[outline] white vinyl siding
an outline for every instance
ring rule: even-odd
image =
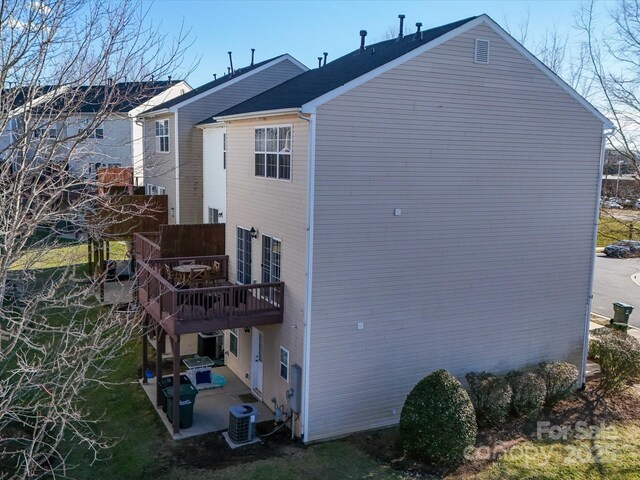
[[[274,119],[231,122],[227,123],[227,210],[225,214],[226,224],[233,226],[226,229],[226,244],[232,246],[229,250],[229,277],[235,279],[237,275],[236,226],[255,227],[261,234],[277,236],[282,242],[282,267],[279,278],[284,284],[284,318],[282,324],[268,325],[259,327],[265,336],[263,397],[268,399],[275,397],[280,405],[287,402],[286,391],[291,387],[279,374],[279,346],[284,346],[289,350],[290,374],[292,366],[303,364],[302,349],[304,334],[305,268],[306,222],[307,206],[306,197],[308,136],[309,123],[289,114],[277,120],[278,124],[292,125],[292,130],[296,170],[290,181],[276,183],[254,175],[254,152],[255,128],[274,125]],[[239,358],[231,356],[227,366],[248,386],[251,379],[244,376],[251,373],[251,333],[244,333],[241,328],[239,332]],[[262,240],[261,236],[252,245],[254,263],[253,280],[261,282]],[[300,433],[300,419],[296,418],[294,425],[295,432]]]
[[[210,116],[214,112],[219,112],[261,93],[301,73],[301,69],[291,61],[286,59],[260,72],[249,75],[230,85],[223,88],[208,96],[204,96],[193,102],[183,106],[178,106],[178,125],[176,131],[180,160],[180,223],[198,223],[203,221],[204,210],[203,197],[203,190],[206,186],[208,178],[203,178],[203,130],[193,126]],[[218,207],[224,212],[226,208],[222,204]]]
[[[317,109],[310,368],[308,442],[397,423],[406,395],[421,378],[442,367],[462,379],[471,370],[502,372],[552,359],[580,364],[588,298],[602,125],[595,117],[487,27],[481,25],[345,93]],[[480,67],[474,60],[475,38],[490,40],[490,62]]]

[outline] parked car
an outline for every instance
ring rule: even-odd
[[[623,209],[623,206],[621,205],[617,202],[613,200],[606,200],[601,203],[602,208],[611,209]]]
[[[607,245],[604,250],[605,255],[616,258],[624,258],[632,255],[635,256],[640,256],[640,241],[628,240],[622,240],[617,242]]]
[[[630,252],[633,254],[640,254],[640,241],[630,240],[620,240],[622,241],[615,242],[615,244],[621,246],[629,248]]]
[[[605,255],[609,257],[618,258],[625,258],[631,255],[631,251],[628,247],[614,243],[606,246],[604,250]]]

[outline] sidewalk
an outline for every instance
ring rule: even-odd
[[[599,328],[603,328],[604,326],[609,324],[610,318],[592,312],[590,318],[589,330],[592,331]],[[627,329],[628,334],[640,341],[640,329],[633,326],[629,326],[628,331]]]

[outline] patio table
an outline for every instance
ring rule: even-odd
[[[183,362],[190,370],[193,370],[202,368],[215,366],[215,361],[210,358],[211,357],[205,356],[201,356],[199,357],[195,357],[184,359]]]

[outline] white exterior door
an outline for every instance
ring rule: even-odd
[[[263,360],[264,338],[264,334],[258,328],[252,327],[252,375],[251,385],[252,391],[258,398],[262,399],[263,383]]]

